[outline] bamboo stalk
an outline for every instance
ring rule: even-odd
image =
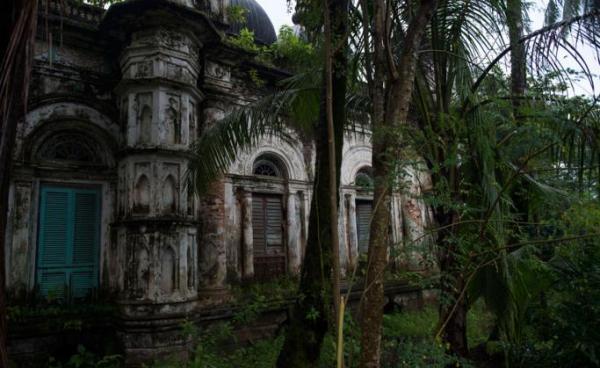
[[[344,295],[343,297],[342,295],[339,304],[338,326],[337,333],[336,355],[337,357],[337,368],[341,368],[344,366],[343,353],[343,333],[344,323],[345,305],[346,303]]]

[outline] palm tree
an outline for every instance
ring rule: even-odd
[[[440,290],[440,335],[454,353],[467,354],[466,317],[470,301],[467,297],[469,285],[494,269],[503,285],[505,308],[496,308],[497,312],[514,321],[520,307],[515,299],[520,295],[514,266],[522,263],[511,260],[517,255],[505,250],[511,225],[520,221],[513,215],[514,197],[509,194],[517,179],[532,184],[532,192],[549,189],[526,172],[525,164],[549,150],[538,144],[537,149],[523,150],[522,141],[515,138],[532,129],[531,125],[520,128],[501,115],[504,100],[512,101],[519,108],[524,92],[522,63],[524,54],[531,62],[530,69],[540,73],[554,71],[567,78],[552,47],[562,47],[576,53],[568,42],[561,42],[556,36],[571,28],[588,44],[597,45],[595,30],[585,26],[599,15],[591,12],[522,36],[521,19],[511,18],[512,44],[504,41],[505,29],[501,26],[512,16],[522,16],[513,12],[515,4],[495,1],[440,1],[423,43],[427,47],[420,54],[413,107],[414,119],[396,132],[384,129],[373,134],[402,136],[394,144],[406,146],[405,152],[418,152],[427,165],[435,188],[426,198],[431,204],[437,227],[436,234],[441,273]],[[388,65],[395,60],[401,60],[406,32],[405,28],[411,17],[404,1],[395,1],[386,8],[393,16],[386,29],[390,39],[384,41],[390,53],[385,61]],[[504,81],[498,77],[499,63],[506,54],[524,49],[515,68],[515,87],[504,91],[506,99],[497,94]],[[365,40],[363,55],[366,79],[371,81],[369,67],[376,65],[370,58],[377,55]],[[376,228],[385,225],[384,217],[374,217],[371,239],[385,238],[385,230],[378,232]],[[528,144],[542,142],[538,137],[529,135]],[[369,30],[374,22],[370,18],[362,25]],[[484,259],[474,256],[482,253],[493,256]],[[366,5],[362,7],[363,15],[372,9]],[[374,82],[380,83],[382,77],[379,73]],[[378,180],[390,180],[390,176],[381,176]],[[377,166],[381,158],[375,158],[373,165]],[[378,101],[372,97],[374,110]],[[397,149],[388,152],[396,155]],[[514,151],[508,156],[511,147]]]
[[[470,296],[476,297],[486,295],[481,289],[495,285],[496,300],[504,305],[494,309],[505,330],[514,329],[517,318],[522,311],[523,281],[516,270],[519,254],[511,252],[520,248],[508,241],[512,239],[508,225],[524,221],[511,212],[517,204],[510,191],[517,179],[531,184],[532,192],[549,189],[526,172],[528,163],[548,151],[547,142],[532,134],[534,121],[523,117],[515,122],[501,113],[505,99],[499,93],[505,92],[508,101],[513,101],[512,108],[507,110],[519,116],[524,91],[521,70],[513,70],[513,83],[510,89],[498,89],[504,81],[494,78],[493,71],[504,56],[523,45],[532,70],[539,72],[553,71],[564,75],[555,54],[546,52],[551,45],[570,47],[569,43],[553,42],[568,27],[575,30],[588,44],[597,45],[595,31],[585,27],[585,21],[598,16],[595,12],[550,26],[522,37],[511,36],[508,44],[492,45],[489,40],[497,40],[504,32],[498,25],[512,12],[494,2],[441,2],[432,22],[432,28],[428,42],[432,51],[431,57],[422,57],[415,98],[419,118],[408,136],[417,138],[411,143],[422,152],[430,170],[434,187],[431,197],[433,213],[438,226],[437,241],[440,257],[441,280],[440,285],[440,335],[455,354],[467,353],[466,316],[469,304],[467,289],[473,285],[481,287]],[[480,55],[500,50],[495,58],[486,62]],[[551,145],[564,143],[554,139]],[[537,109],[547,108],[538,104]]]
[[[372,19],[369,15],[369,4],[362,0],[363,24],[370,28],[363,31],[365,35],[372,33],[372,57],[366,67],[374,70],[373,78],[368,81],[372,106],[371,116],[373,132],[373,154],[372,165],[375,182],[374,191],[374,209],[371,222],[365,285],[366,290],[363,295],[361,314],[361,367],[378,367],[380,363],[381,336],[384,302],[384,273],[387,263],[390,216],[390,200],[393,189],[390,185],[390,179],[394,176],[396,160],[403,137],[396,134],[407,124],[417,63],[417,54],[420,48],[422,36],[437,6],[437,0],[423,0],[415,12],[409,16],[407,28],[399,31],[402,45],[397,62],[389,58],[387,54],[391,45],[388,28],[393,16],[389,11],[392,2],[377,0],[372,3]],[[365,55],[371,53],[371,44],[365,41]]]
[[[487,295],[480,288],[493,286],[496,292],[502,291],[504,307],[493,310],[506,319],[499,324],[508,331],[508,319],[514,322],[522,309],[519,303],[525,283],[516,271],[522,263],[513,250],[524,248],[507,242],[508,225],[516,221],[510,210],[514,205],[509,189],[518,177],[530,183],[535,190],[549,190],[548,186],[538,181],[514,162],[526,163],[549,152],[547,146],[554,147],[562,143],[556,136],[575,136],[583,144],[588,136],[583,126],[566,129],[564,125],[553,126],[539,121],[525,120],[527,126],[519,128],[507,117],[513,109],[502,104],[513,100],[511,90],[504,88],[498,64],[513,47],[503,40],[506,11],[498,1],[485,1],[440,1],[427,29],[416,71],[416,81],[410,123],[392,125],[373,133],[403,138],[403,152],[418,152],[427,166],[435,187],[428,196],[437,225],[437,243],[441,269],[439,334],[457,355],[467,353],[466,315],[473,298]],[[197,184],[206,182],[199,173],[220,174],[234,160],[237,149],[250,146],[263,134],[286,134],[283,116],[300,115],[308,108],[324,122],[324,109],[318,115],[314,102],[320,99],[319,76],[308,72],[310,83],[300,76],[290,79],[281,91],[254,105],[238,110],[208,132],[196,146],[192,172]],[[322,334],[326,330],[329,308],[315,305],[323,297],[320,287],[328,284],[330,266],[316,267],[308,257],[330,257],[324,241],[329,231],[313,221],[316,211],[332,197],[325,197],[312,203],[309,232],[315,236],[321,230],[322,244],[310,236],[301,284],[309,297],[297,302],[292,320],[305,323],[296,330],[307,332],[301,345],[286,344],[285,352],[301,356],[304,363],[318,355]],[[364,46],[361,75],[369,82],[372,111],[381,100],[381,81],[387,77],[390,59],[401,60],[408,15],[405,1],[391,3],[392,15],[390,40],[380,34],[377,42],[388,46],[392,54],[384,55],[385,65],[379,65],[375,75],[370,75],[373,53],[371,3],[365,1],[363,7],[363,39],[355,42]],[[595,31],[584,24],[599,15],[592,12],[547,27],[513,41],[513,46],[524,44],[528,60],[533,60],[530,70],[541,72],[550,70],[561,72],[556,53],[546,53],[549,45],[568,46],[557,41],[567,28],[590,44],[597,45]],[[556,134],[551,143],[528,134],[527,141],[517,139],[533,129],[534,124],[544,124]],[[373,318],[364,323],[373,337],[378,335],[377,320],[381,311],[374,307]],[[382,213],[373,222],[373,234],[383,234],[385,208],[382,204]],[[307,322],[301,308],[315,312],[323,320]],[[386,268],[380,258],[384,244],[371,259],[377,261],[379,269]],[[367,361],[378,359],[376,349],[366,349]],[[392,139],[388,145],[395,156],[398,151],[398,139]],[[367,285],[380,281],[378,273],[371,270],[371,278]],[[523,150],[522,145],[528,142],[538,143],[533,149]],[[597,151],[587,150],[586,157],[597,159]],[[382,165],[382,156],[375,155],[374,165]],[[316,139],[326,136],[316,127]],[[381,185],[379,195],[385,203],[385,193]],[[324,147],[318,156],[326,163]],[[326,177],[314,184],[328,185]],[[386,181],[392,174],[384,175],[377,180]],[[397,103],[397,98],[391,98],[388,104]],[[378,291],[373,294],[376,306]],[[549,108],[544,104],[540,104],[539,109]],[[498,282],[489,282],[491,276]],[[306,123],[309,119],[297,119]]]
[[[235,159],[236,153],[257,143],[267,133],[289,139],[291,132],[287,125],[291,123],[300,129],[313,134],[316,145],[316,159],[314,187],[309,218],[308,234],[300,281],[299,297],[293,306],[283,348],[277,363],[279,367],[297,367],[314,366],[320,357],[320,351],[325,334],[332,322],[332,271],[333,261],[332,232],[337,230],[337,218],[332,218],[332,196],[337,206],[339,193],[336,186],[335,191],[329,185],[331,179],[339,183],[344,126],[346,122],[347,43],[346,36],[348,0],[330,0],[328,4],[332,37],[335,47],[332,53],[331,105],[332,109],[329,114],[333,123],[335,163],[330,162],[328,146],[327,108],[320,97],[325,95],[325,79],[313,71],[301,73],[281,83],[280,90],[251,105],[238,109],[205,133],[194,145],[191,151],[195,158],[190,163],[190,182],[201,193],[205,191],[210,182],[223,173]],[[301,1],[296,5],[301,11],[319,14],[321,7],[320,1]]]

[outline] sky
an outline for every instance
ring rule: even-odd
[[[256,0],[263,8],[269,16],[275,28],[276,32],[278,32],[281,26],[285,24],[290,25],[294,25],[291,19],[292,15],[292,12],[288,12],[287,0]]]
[[[255,0],[262,6],[269,16],[277,32],[283,24],[294,25],[291,19],[292,13],[288,8],[288,0]],[[529,14],[530,18],[530,26],[531,30],[535,30],[543,26],[544,18],[544,13],[548,0],[538,0],[530,3],[531,6]],[[590,85],[586,82],[575,83],[575,87],[570,94],[585,94],[587,95],[594,94]],[[579,50],[585,55],[586,59],[590,64],[590,67],[600,71],[600,66],[596,60],[593,50],[584,48]],[[574,61],[570,60],[565,60],[564,65],[576,69],[580,69]],[[600,84],[599,76],[595,76],[595,84]]]

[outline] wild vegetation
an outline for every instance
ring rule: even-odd
[[[367,288],[361,313],[361,366],[380,366],[385,355],[381,349],[384,277],[391,245],[387,237],[389,193],[404,190],[411,172],[425,172],[431,179],[433,187],[422,196],[431,208],[436,227],[429,229],[435,240],[440,271],[434,283],[439,291],[440,315],[433,338],[442,342],[451,354],[468,357],[467,318],[471,306],[482,298],[496,319],[487,340],[505,360],[523,342],[527,322],[536,300],[546,298],[540,277],[563,248],[580,246],[595,235],[592,229],[573,235],[564,230],[548,235],[548,222],[564,227],[563,211],[598,200],[598,122],[595,96],[570,97],[569,86],[575,79],[593,81],[588,63],[597,64],[597,60],[585,60],[573,45],[576,41],[592,50],[597,46],[597,11],[592,4],[548,3],[545,28],[527,33],[527,6],[519,1],[438,2],[360,1],[349,6],[349,51],[347,63],[349,115],[358,110],[369,112],[374,146],[375,210],[371,223],[371,241],[364,275]],[[210,149],[218,159],[193,169],[194,174],[210,172],[214,176],[234,159],[236,150],[251,144],[264,132],[285,136],[285,127],[294,124],[306,128],[301,111],[311,109],[317,99],[302,97],[319,92],[319,79],[307,72],[284,82],[282,91],[246,108],[226,120],[215,135],[226,139],[227,152],[206,148],[207,141],[198,141],[197,150],[204,158]],[[314,10],[323,4],[317,1],[302,1],[296,5],[316,51],[327,61],[327,19]],[[582,71],[574,74],[560,63],[562,53],[572,56]],[[247,131],[246,119],[265,122]],[[286,125],[269,116],[287,116]],[[332,245],[324,241],[318,246],[323,250]],[[315,24],[325,24],[325,36]],[[319,100],[338,104],[335,98]],[[356,126],[349,120],[347,130]],[[579,103],[586,107],[572,110]],[[495,352],[484,350],[486,356]]]
[[[448,0],[297,0],[296,13],[305,33],[301,38],[290,28],[281,29],[279,41],[270,47],[256,45],[249,30],[229,40],[232,45],[256,54],[256,60],[294,72],[275,93],[237,110],[205,133],[192,149],[191,183],[201,195],[230,166],[239,151],[252,146],[263,134],[275,134],[285,138],[297,131],[315,141],[317,149],[314,191],[311,207],[306,254],[299,282],[288,280],[282,288],[239,289],[238,301],[245,301],[230,322],[201,327],[189,322],[181,328],[195,348],[189,361],[158,361],[155,367],[412,367],[489,366],[544,367],[555,366],[600,366],[600,123],[599,94],[574,96],[573,87],[586,83],[592,86],[598,66],[600,3],[592,1],[549,0],[543,28],[529,31],[526,21],[532,10],[521,0],[452,1]],[[336,240],[338,191],[343,130],[368,129],[373,133],[374,211],[367,259],[349,283],[364,285],[361,309],[340,315],[346,300],[339,293]],[[389,278],[407,278],[407,273],[389,268],[389,256],[396,257],[419,239],[407,239],[403,245],[389,241],[390,193],[407,193],[407,183],[416,173],[428,176],[432,185],[419,197],[430,208],[433,225],[426,230],[431,238],[438,271],[429,275],[413,274],[410,281],[437,289],[437,304],[418,311],[397,310],[384,315],[384,287]],[[21,64],[15,54],[25,58],[28,22],[10,27],[13,42],[3,42],[0,86],[2,135],[0,178],[3,184],[8,170],[4,141],[10,138],[10,114],[18,114],[25,97],[14,103],[6,91],[8,80],[26,90],[28,63]],[[254,322],[272,301],[294,305],[284,329],[270,339],[238,343],[236,331],[240,325]],[[94,354],[83,347],[65,362],[51,361],[54,367],[114,367],[123,363],[117,355]],[[4,327],[0,322],[0,359],[4,359]],[[25,14],[28,2],[14,2],[15,12]],[[563,63],[566,57],[578,70],[571,70]],[[3,188],[0,209],[6,203]]]

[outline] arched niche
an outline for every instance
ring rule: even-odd
[[[160,263],[160,281],[159,285],[162,293],[167,294],[173,293],[176,288],[176,269],[177,271],[176,262],[176,256],[175,252],[172,247],[168,246],[162,248]]]
[[[136,262],[135,276],[136,278],[135,294],[140,298],[146,295],[149,288],[150,278],[150,259],[148,251],[145,246],[138,246],[136,254],[137,257]]]
[[[177,213],[177,202],[178,194],[176,182],[172,175],[168,175],[165,179],[162,186],[161,197],[161,210],[164,215],[171,215]]]
[[[188,289],[192,290],[194,286],[194,266],[192,249],[192,245],[188,244],[186,251],[187,269],[187,285]]]
[[[187,215],[190,216],[194,216],[196,211],[196,205],[195,207],[196,197],[195,199],[196,195],[193,187],[190,183],[187,186]]]
[[[152,108],[145,104],[142,108],[140,115],[140,131],[139,135],[140,143],[147,144],[151,143],[152,131]]]
[[[134,190],[134,201],[133,212],[137,214],[148,214],[150,210],[150,200],[151,196],[150,191],[150,184],[149,180],[146,175],[141,175],[138,179],[135,185]]]

